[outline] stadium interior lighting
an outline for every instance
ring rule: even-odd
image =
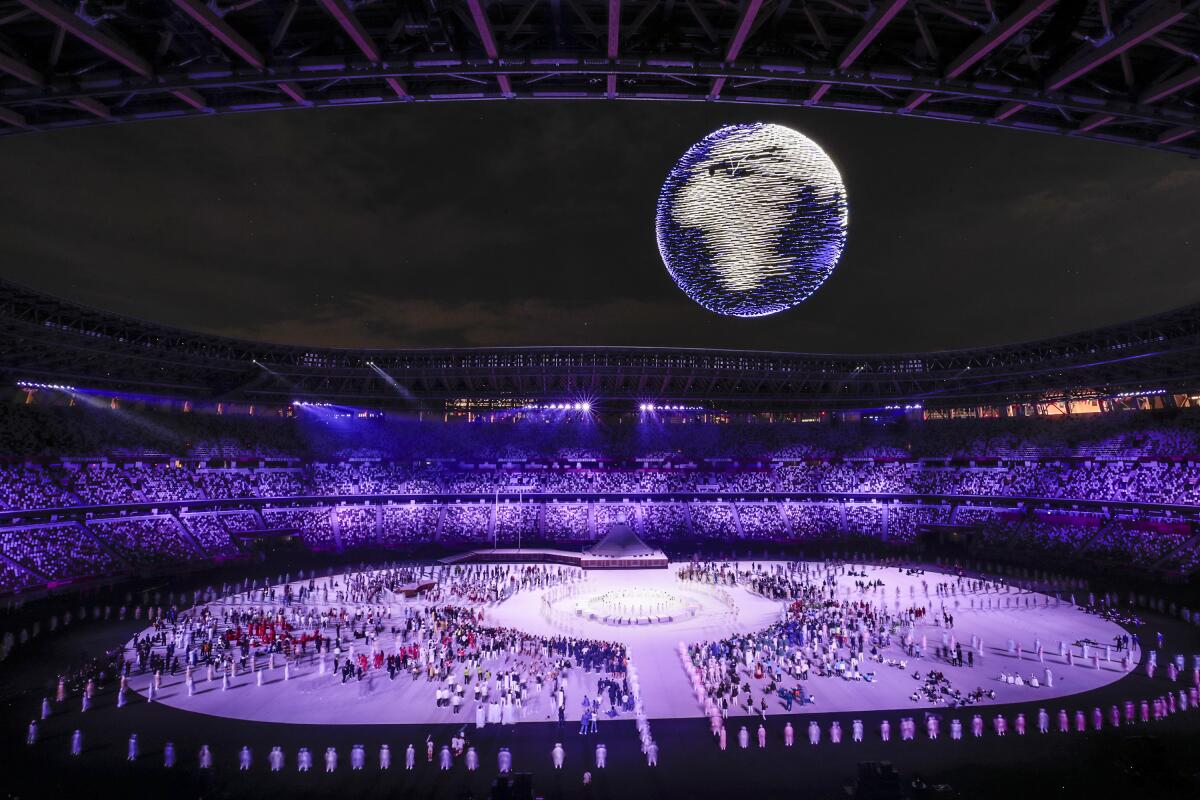
[[[560,402],[544,403],[534,403],[523,406],[523,410],[528,411],[571,411],[578,412],[582,414],[590,414],[593,408],[592,401],[583,401]]]
[[[704,410],[703,406],[695,405],[677,404],[640,403],[638,407],[640,412],[695,411],[700,411]]]
[[[57,384],[50,384],[24,380],[20,380],[15,384],[19,387],[29,389],[48,389],[73,392],[78,390],[74,386]]]

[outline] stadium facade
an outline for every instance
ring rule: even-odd
[[[283,409],[295,402],[334,403],[358,407],[428,411],[507,409],[531,404],[585,401],[598,409],[634,411],[647,404],[674,405],[720,412],[872,411],[909,407],[933,415],[940,409],[992,415],[1014,415],[1054,409],[1189,405],[1200,386],[1200,305],[1072,335],[1019,344],[943,352],[882,355],[839,355],[752,351],[601,347],[543,347],[407,350],[312,348],[238,340],[190,332],[98,310],[0,281],[0,376],[5,382],[79,387],[119,394]]]

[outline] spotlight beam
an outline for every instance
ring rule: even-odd
[[[380,367],[372,362],[367,362],[367,366],[383,379],[387,384],[406,400],[415,403],[415,399],[410,391],[405,387],[400,384]]]

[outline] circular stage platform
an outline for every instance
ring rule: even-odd
[[[613,625],[637,625],[668,624],[694,617],[705,607],[704,600],[694,593],[681,591],[671,592],[654,589],[632,588],[621,588],[598,592],[594,592],[574,598],[574,613],[577,618]],[[561,612],[560,608],[554,605],[554,611]]]
[[[884,611],[922,607],[929,611],[911,628],[911,652],[899,638],[858,667],[859,677],[814,674],[801,683],[814,701],[805,712],[860,712],[930,708],[928,698],[913,696],[923,681],[913,677],[935,671],[954,689],[990,693],[980,704],[1046,701],[1104,686],[1126,675],[1125,662],[1105,646],[1126,632],[1120,625],[1084,611],[1067,600],[995,584],[939,595],[937,583],[961,585],[954,576],[870,566],[853,568],[855,575],[828,573],[837,599]],[[681,657],[679,647],[762,630],[784,618],[788,604],[750,592],[745,585],[721,586],[682,579],[677,564],[666,570],[591,572],[566,585],[519,591],[498,602],[472,606],[485,625],[542,637],[577,637],[625,644],[638,675],[646,715],[652,719],[704,717]],[[265,656],[256,659],[257,670],[237,672],[224,686],[219,674],[210,681],[202,667],[194,670],[194,692],[188,693],[183,674],[163,675],[153,701],[196,713],[246,720],[327,725],[361,724],[448,723],[475,724],[475,705],[469,689],[461,713],[435,703],[436,682],[402,673],[390,680],[386,670],[369,669],[362,680],[345,681],[332,670],[332,653],[322,659],[309,653],[271,669]],[[428,597],[407,598],[400,593],[369,607],[382,616],[384,632],[372,640],[342,640],[342,655],[392,652],[404,643],[405,612],[430,606]],[[527,699],[514,715],[513,722],[544,722],[558,716],[550,684],[538,691],[531,680]],[[578,720],[581,698],[595,695],[600,674],[573,668],[565,673],[567,719]],[[514,670],[531,676],[548,668],[534,654],[499,652],[481,662],[494,682],[496,674]],[[599,610],[661,608],[672,611],[655,624],[616,624]],[[751,665],[739,664],[739,680],[749,684],[755,698],[769,698],[769,714],[784,713],[784,702],[769,692]],[[972,647],[974,666],[955,666],[933,654],[945,637]],[[208,604],[216,618],[262,605],[231,598]],[[366,614],[367,606],[346,602],[320,602],[304,608],[316,612],[337,608]],[[129,678],[129,687],[146,696],[153,677],[145,673]],[[318,588],[330,580],[346,586],[347,575],[317,579]],[[953,630],[940,625],[943,613],[953,615]],[[1004,679],[1020,674],[1024,685]],[[1040,661],[1034,640],[1045,648]],[[816,575],[825,565],[809,564]]]

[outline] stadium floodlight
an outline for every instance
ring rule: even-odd
[[[23,380],[19,380],[15,383],[18,387],[28,389],[46,389],[66,391],[72,392],[77,391],[76,387],[70,385],[56,384],[50,384],[39,382]]]

